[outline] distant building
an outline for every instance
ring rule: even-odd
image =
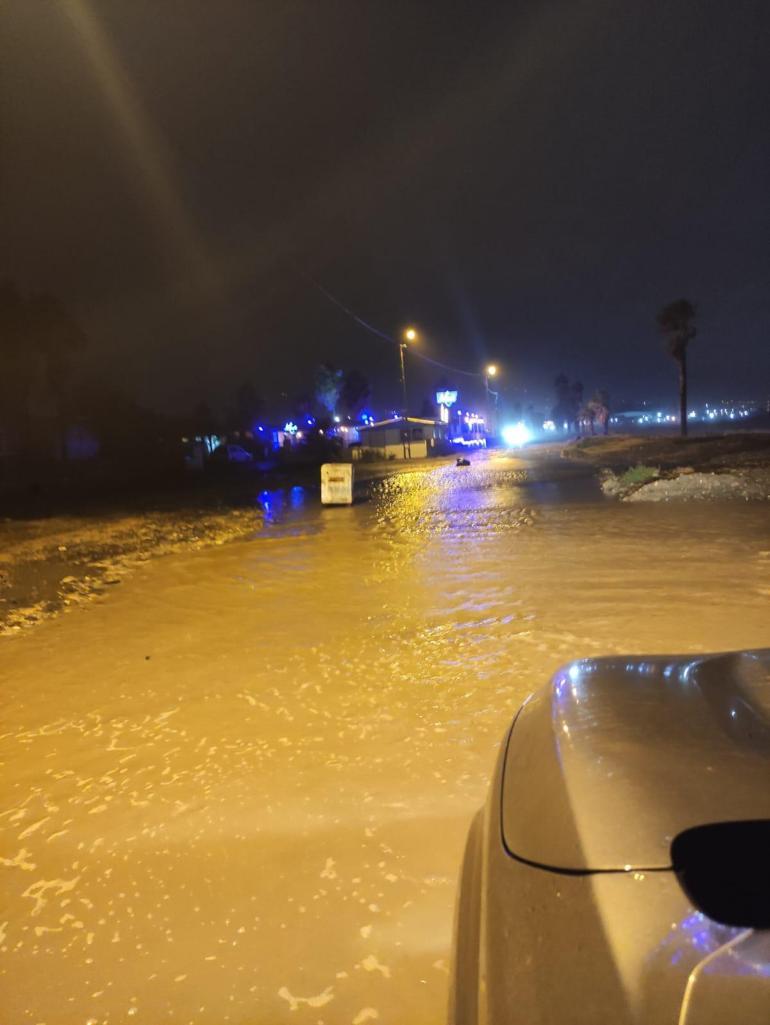
[[[437,420],[412,417],[397,417],[390,419],[358,427],[362,449],[374,451],[384,459],[390,458],[403,459],[418,458],[438,454],[447,446],[449,435],[449,428],[447,424]]]
[[[640,423],[644,422],[644,418],[650,418],[649,410],[645,409],[635,410],[630,410],[619,410],[613,413],[611,417],[611,422],[618,424],[631,423]]]

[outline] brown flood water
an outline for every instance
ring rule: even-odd
[[[266,524],[252,539],[153,561],[95,604],[0,641],[4,720],[2,731],[2,984],[0,1018],[4,1023],[248,1023],[437,1025],[444,1021],[454,887],[465,831],[484,794],[499,742],[520,701],[567,659],[611,653],[695,652],[770,645],[770,512],[766,504],[626,506],[601,501],[585,482],[527,484],[518,461],[496,460],[461,471],[448,466],[394,477],[374,487],[370,500],[349,508],[323,509],[301,488],[261,495]]]

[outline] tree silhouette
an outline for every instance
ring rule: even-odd
[[[300,420],[308,417],[313,413],[313,396],[308,392],[302,392],[294,398],[294,407]]]
[[[201,400],[195,406],[191,415],[191,432],[194,436],[199,435],[203,437],[208,437],[219,434],[219,426],[215,417],[209,405],[205,400]]]
[[[355,368],[344,373],[339,392],[339,402],[342,409],[348,414],[352,416],[360,412],[370,395],[371,391],[369,382],[362,372]]]
[[[67,309],[58,299],[45,293],[37,293],[30,296],[27,303],[30,340],[42,359],[45,382],[50,394],[61,395],[69,380],[72,368],[72,356],[85,346],[85,337],[79,326]]]
[[[686,299],[679,299],[662,308],[657,317],[657,324],[664,337],[668,351],[677,363],[679,368],[680,426],[681,437],[687,436],[687,351],[689,343],[696,335],[695,321],[696,307]]]
[[[0,412],[4,416],[6,429],[13,429],[23,450],[34,449],[42,453],[53,451],[51,444],[55,437],[61,450],[63,415],[68,404],[73,357],[85,345],[85,337],[76,321],[60,301],[44,292],[25,297],[11,281],[1,281],[0,286],[0,359],[3,363],[0,378]]]
[[[330,363],[323,363],[317,368],[315,379],[315,396],[318,404],[326,409],[331,417],[336,413],[341,391],[343,375],[341,370],[336,369]]]
[[[251,382],[245,382],[236,390],[236,405],[235,412],[237,423],[236,428],[245,431],[253,431],[256,427],[256,423],[263,409],[263,403]]]
[[[148,458],[153,460],[161,456],[161,452],[169,437],[169,423],[163,415],[144,407],[120,387],[106,380],[100,375],[93,375],[80,382],[77,389],[76,402],[80,421],[98,438],[101,452],[104,456],[119,460],[122,465],[128,462],[134,462],[146,465]]]
[[[583,385],[579,382],[575,382],[571,386],[568,377],[563,373],[559,373],[554,380],[554,386],[556,394],[556,402],[551,411],[551,419],[561,427],[565,423],[574,428],[577,427],[578,413],[582,401]]]
[[[589,403],[593,411],[594,422],[600,426],[604,435],[608,434],[610,412],[609,405],[609,397],[606,391],[601,390],[597,390],[594,394]]]

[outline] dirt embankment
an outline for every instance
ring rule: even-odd
[[[128,515],[55,517],[28,521],[12,520],[0,521],[0,635],[15,633],[55,614],[96,598],[151,558],[178,551],[219,545],[253,531],[261,522],[261,512],[255,508],[216,511],[189,509],[172,511],[153,511]]]
[[[643,437],[626,435],[583,439],[564,448],[561,457],[570,461],[591,465],[600,473],[604,494],[628,501],[770,500],[770,433],[757,432],[687,437]]]

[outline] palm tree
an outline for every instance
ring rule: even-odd
[[[688,344],[696,336],[696,328],[694,322],[696,311],[695,306],[686,299],[680,299],[668,304],[658,313],[657,322],[666,342],[669,353],[676,361],[679,367],[680,421],[680,430],[682,438],[687,435],[687,352]]]
[[[601,390],[597,390],[591,399],[589,405],[593,411],[593,418],[596,424],[600,426],[604,435],[608,435],[608,429],[610,412],[609,407],[609,397],[605,391]]]

